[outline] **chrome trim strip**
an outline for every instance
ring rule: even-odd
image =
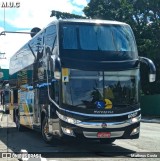
[[[81,122],[75,125],[77,126],[85,128],[99,129],[101,128],[106,129],[102,127],[102,124],[104,123],[108,126],[106,127],[107,129],[110,128],[108,129],[113,128],[122,128],[133,124],[137,122],[132,122],[132,119],[130,119],[125,121],[119,122],[111,122],[109,123],[104,121],[104,122]],[[138,116],[133,118],[136,118],[138,123],[139,121],[140,123],[141,117],[141,115]]]
[[[91,132],[83,131],[84,136],[87,138],[98,138],[97,136],[97,132]],[[111,135],[110,138],[120,137],[123,136],[124,132],[125,131],[117,131],[113,132],[110,132]],[[103,139],[104,139],[106,138],[101,138]],[[100,138],[99,138],[99,139],[100,139]]]
[[[109,123],[105,121],[103,122],[83,122],[79,120],[74,119],[63,115],[61,114],[57,111],[56,112],[59,118],[60,119],[68,123],[75,125],[79,127],[85,128],[100,129],[105,127],[102,127],[102,124],[106,124],[106,128],[120,128],[128,126],[133,124],[137,122],[140,122],[141,118],[141,113],[139,116],[135,117],[132,118],[124,121],[118,122],[109,122]],[[75,120],[71,122],[74,122],[72,123],[67,121],[67,117],[69,119]],[[131,120],[134,119],[133,121]],[[135,120],[136,119],[138,120]]]
[[[127,115],[132,113],[140,111],[140,108],[134,111],[124,113],[118,114],[88,114],[77,112],[72,111],[63,109],[63,108],[58,107],[59,109],[65,112],[66,112],[79,115],[84,116],[97,117],[114,117]]]

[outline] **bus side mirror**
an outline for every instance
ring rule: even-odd
[[[154,82],[156,79],[156,69],[154,64],[152,60],[149,59],[144,57],[139,57],[139,61],[142,63],[145,63],[149,68],[149,82]]]
[[[53,63],[54,68],[53,66],[54,77],[55,79],[60,80],[61,78],[61,65],[60,58],[59,57],[51,56]]]

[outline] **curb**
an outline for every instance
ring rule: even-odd
[[[141,122],[152,123],[160,123],[160,117],[159,119],[151,118],[153,119],[149,118],[143,118],[142,117]]]

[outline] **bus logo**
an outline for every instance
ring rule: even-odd
[[[102,123],[101,126],[103,128],[107,128],[107,123]]]
[[[109,99],[105,99],[105,109],[112,109],[112,103]]]
[[[103,100],[105,101],[97,101],[96,103],[96,107],[100,109],[102,108],[105,109],[112,109],[112,102],[108,99]]]
[[[104,108],[105,107],[105,103],[102,101],[97,101],[96,104],[97,108]]]

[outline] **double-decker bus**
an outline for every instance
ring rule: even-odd
[[[116,139],[138,139],[140,131],[141,110],[139,100],[140,78],[140,63],[145,63],[148,67],[149,78],[150,82],[154,82],[156,69],[152,61],[149,58],[139,57],[133,32],[130,26],[125,23],[115,21],[93,20],[75,20],[57,20],[51,23],[39,32],[27,43],[11,57],[9,70],[10,76],[10,85],[15,94],[18,95],[18,103],[14,110],[14,120],[19,131],[24,126],[33,129],[41,131],[43,138],[46,142],[50,142],[55,136],[63,138],[89,139],[98,140],[108,143],[112,143]]]

